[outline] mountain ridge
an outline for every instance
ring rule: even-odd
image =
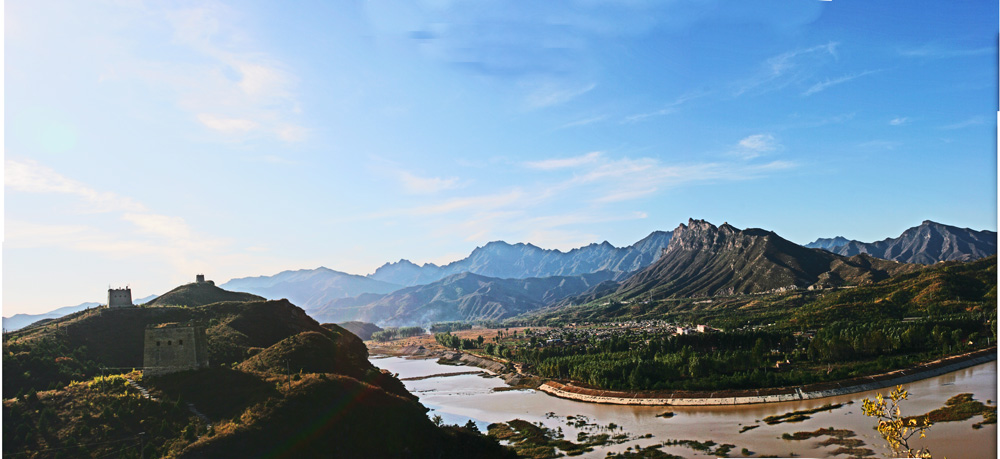
[[[969,261],[997,254],[997,232],[985,230],[980,231],[943,224],[925,219],[920,225],[906,229],[900,236],[869,243],[838,237],[836,242],[845,241],[837,246],[826,242],[831,240],[821,238],[804,246],[823,249],[841,255],[850,256],[864,253],[880,258],[909,263],[931,264],[943,261]]]
[[[288,298],[292,302],[307,310],[324,304],[334,299],[352,297],[366,293],[387,293],[397,290],[403,286],[384,282],[362,276],[342,272],[321,266],[314,269],[286,270],[270,276],[265,275],[232,279],[219,286],[227,289],[251,293],[270,299]]]
[[[405,259],[392,263],[384,264],[367,277],[408,286],[422,285],[437,281],[449,276],[465,272],[498,278],[524,278],[560,276],[572,276],[606,270],[614,272],[619,279],[653,262],[659,255],[659,249],[669,243],[670,233],[662,231],[654,231],[644,238],[626,247],[615,247],[607,241],[593,243],[564,252],[556,249],[542,249],[530,243],[508,243],[504,241],[493,241],[475,249],[465,258],[440,266],[430,263],[419,265]]]
[[[358,297],[335,300],[325,306],[311,311],[312,315],[322,322],[364,321],[386,326],[426,325],[436,322],[490,320],[501,320],[551,304],[563,298],[578,294],[613,277],[613,273],[608,270],[576,276],[554,276],[542,278],[512,279],[493,278],[472,273],[459,273],[429,284],[409,287],[384,295],[367,294]]]
[[[726,223],[717,227],[704,220],[689,219],[688,224],[681,224],[675,229],[670,243],[657,262],[621,282],[615,293],[616,297],[633,298],[646,294],[658,297],[707,297],[721,295],[755,294],[805,288],[814,289],[853,285],[887,278],[894,274],[915,269],[899,262],[879,260],[867,255],[852,257],[839,256],[819,249],[806,248],[785,239],[771,231],[755,228],[740,230]]]

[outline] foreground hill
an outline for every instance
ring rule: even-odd
[[[349,331],[364,341],[370,340],[372,336],[375,332],[382,331],[383,329],[374,324],[365,322],[352,321],[338,323],[337,325]],[[331,324],[323,324],[324,327]]]
[[[51,384],[63,385],[74,379],[81,380],[91,376],[101,367],[124,368],[141,368],[143,364],[144,333],[147,326],[165,323],[187,323],[202,324],[206,329],[209,362],[214,365],[238,363],[249,357],[253,348],[265,349],[286,338],[305,332],[319,333],[342,345],[342,351],[354,357],[353,362],[358,368],[370,369],[365,348],[361,340],[340,327],[323,327],[287,300],[271,301],[258,300],[247,302],[221,302],[198,307],[147,307],[114,309],[102,308],[79,312],[45,325],[9,335],[3,345],[11,354],[4,357],[4,397],[11,397],[21,390],[50,388]],[[43,359],[32,359],[40,354],[48,356]],[[60,356],[68,358],[55,361]]]
[[[806,248],[786,240],[772,232],[759,229],[740,230],[726,223],[717,227],[705,221],[691,219],[687,225],[681,224],[674,232],[670,243],[657,262],[622,282],[614,294],[622,299],[645,296],[661,297],[705,297],[721,295],[755,294],[804,288],[817,289],[869,283],[888,278],[895,274],[916,270],[917,266],[877,259],[862,255],[848,258],[817,249]]]
[[[191,283],[177,287],[158,297],[146,303],[147,306],[180,306],[195,307],[223,301],[261,301],[265,298],[248,293],[226,290],[207,282]]]
[[[499,279],[468,273],[454,275],[428,285],[409,287],[383,296],[365,295],[355,298],[334,301],[324,307],[316,309],[310,313],[319,320],[332,322],[354,320],[377,323],[386,326],[424,325],[437,322],[490,320],[500,320],[537,309],[566,297],[578,294],[598,284],[614,277],[614,273],[605,271],[576,276],[562,276],[522,279]]]
[[[320,268],[281,272],[272,276],[262,276],[232,279],[220,286],[228,289],[253,293],[269,299],[285,298],[307,310],[327,303],[335,299],[357,296],[366,293],[385,294],[399,289],[403,286],[321,267]]]
[[[427,411],[397,378],[372,366],[362,340],[335,324],[320,325],[289,301],[228,301],[192,307],[101,308],[78,312],[47,325],[5,335],[3,366],[3,455],[45,456],[52,451],[61,451],[68,457],[348,457],[513,457],[509,451],[470,428],[438,427],[426,416]],[[146,326],[166,322],[194,323],[205,326],[211,368],[152,376],[138,374],[99,376],[142,366],[143,334]],[[125,379],[140,380],[154,398],[145,397]]]
[[[821,239],[806,245],[806,247],[821,248],[840,255],[849,256],[860,254],[867,254],[879,258],[909,263],[930,264],[942,261],[969,261],[997,254],[997,233],[992,231],[979,231],[946,225],[927,220],[918,226],[907,229],[898,238],[888,238],[878,242],[867,243],[838,237],[833,240]]]
[[[531,244],[511,244],[501,241],[491,242],[474,250],[468,257],[442,266],[431,264],[417,265],[405,259],[395,263],[388,263],[377,269],[369,278],[407,286],[412,286],[432,283],[450,276],[467,272],[489,277],[518,279],[560,276],[573,276],[601,271],[611,271],[617,279],[648,265],[657,259],[661,249],[669,243],[671,233],[657,231],[628,247],[618,248],[605,241],[600,244],[592,244],[565,252],[540,248]]]

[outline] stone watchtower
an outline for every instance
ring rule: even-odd
[[[204,274],[197,274],[196,277],[196,284],[206,284],[214,286],[214,281],[210,280],[206,280]]]
[[[209,367],[205,328],[200,326],[184,325],[172,323],[147,326],[145,331],[143,373],[152,376],[182,371]]]
[[[108,289],[108,308],[119,308],[134,307],[132,300],[130,288],[127,287],[122,289]]]

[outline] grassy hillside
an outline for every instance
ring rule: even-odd
[[[286,300],[275,301],[231,302],[216,303],[198,307],[150,307],[92,310],[54,321],[48,325],[8,334],[4,342],[4,397],[10,397],[22,390],[44,390],[63,386],[72,380],[88,378],[100,373],[100,367],[110,367],[119,371],[142,367],[145,328],[149,325],[170,322],[199,324],[206,327],[210,365],[230,365],[246,360],[252,348],[266,348],[290,336],[305,332],[316,332],[341,344],[341,351],[359,366],[368,367],[366,349],[360,341],[341,328],[325,328]]]
[[[244,371],[279,373],[293,372],[320,373],[336,373],[359,377],[364,375],[356,370],[363,368],[356,363],[367,358],[367,352],[359,353],[364,347],[359,338],[350,333],[342,333],[335,339],[320,333],[312,331],[297,334],[284,339],[265,349],[251,349],[252,356],[240,363],[237,368]]]
[[[147,303],[146,306],[180,306],[195,307],[223,301],[235,301],[239,302],[254,301],[263,301],[264,298],[250,293],[229,291],[218,287],[211,283],[190,283],[178,287],[162,295]]]
[[[196,307],[152,307],[93,310],[4,337],[3,378],[3,455],[14,457],[331,457],[513,457],[506,448],[470,429],[436,426],[426,417],[426,410],[397,378],[370,365],[363,341],[337,325],[321,326],[299,308],[284,300],[214,303]],[[206,326],[211,368],[146,377],[135,371],[126,376],[146,386],[153,398],[145,398],[127,382],[119,367],[142,367],[143,334],[147,325],[165,322],[185,322]],[[196,408],[207,420],[188,408]]]
[[[426,408],[409,398],[390,393],[356,379],[330,374],[307,374],[289,379],[282,376],[262,377],[261,391],[268,393],[257,395],[258,401],[237,416],[217,422],[214,436],[205,436],[185,448],[178,457],[206,458],[227,457],[336,457],[355,458],[378,457],[515,457],[512,453],[477,433],[458,427],[438,428],[426,417]]]
[[[509,321],[516,324],[558,325],[562,323],[662,319],[711,324],[728,329],[749,325],[774,323],[778,326],[800,329],[818,328],[837,320],[901,320],[907,317],[942,316],[952,314],[989,312],[996,309],[997,256],[993,256],[972,262],[944,262],[876,282],[854,287],[822,290],[799,290],[778,293],[719,296],[707,298],[672,298],[644,301],[641,297],[629,300],[617,299],[614,295],[597,299],[582,305],[549,308]]]

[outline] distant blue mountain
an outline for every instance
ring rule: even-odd
[[[543,278],[557,276],[575,276],[602,271],[612,272],[617,280],[653,263],[670,241],[672,233],[657,231],[630,246],[621,248],[615,247],[606,241],[599,244],[595,243],[565,252],[557,250],[543,249],[529,243],[510,244],[502,241],[491,242],[482,247],[474,249],[468,257],[442,266],[428,263],[421,266],[404,259],[394,263],[386,263],[367,277],[374,279],[406,286],[426,285],[456,274],[471,273],[494,278],[509,279]]]
[[[79,305],[63,307],[45,313],[37,314],[16,314],[10,317],[2,317],[2,328],[7,331],[12,331],[20,329],[32,324],[40,320],[49,319],[56,319],[72,313],[99,306],[102,303],[91,302],[87,302]]]
[[[847,244],[851,241],[841,236],[839,236],[832,238],[820,238],[813,242],[804,245],[808,248],[817,248],[829,251],[832,251],[839,247]]]
[[[358,275],[349,274],[322,267],[314,269],[307,269],[281,272],[271,276],[259,276],[233,279],[218,286],[226,290],[251,293],[269,299],[280,299],[285,298],[303,309],[308,310],[336,299],[356,296],[367,293],[385,294],[397,290],[402,286]]]

